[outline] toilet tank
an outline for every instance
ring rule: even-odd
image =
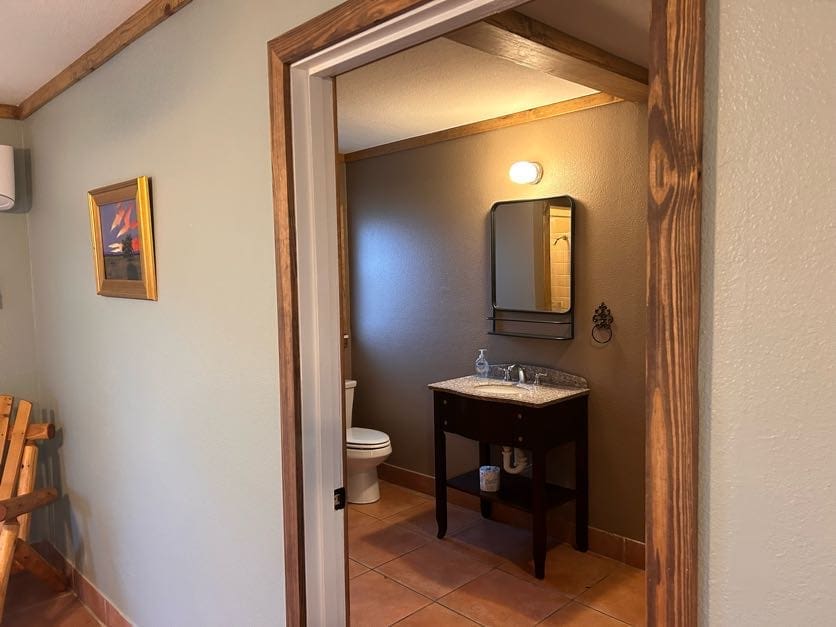
[[[353,401],[354,393],[357,383],[355,380],[344,380],[345,390],[345,400],[346,422],[346,428],[352,427]]]

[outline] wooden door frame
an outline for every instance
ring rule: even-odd
[[[647,408],[646,519],[648,624],[654,625],[697,625],[698,336],[699,332],[700,241],[703,108],[704,0],[652,0],[649,114],[649,172],[648,183],[646,404]],[[268,42],[268,53],[278,310],[280,422],[285,563],[285,597],[287,625],[306,623],[305,550],[301,444],[302,434],[299,303],[291,109],[291,65],[426,4],[431,0],[350,0]]]

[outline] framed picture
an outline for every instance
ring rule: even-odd
[[[149,178],[143,177],[93,190],[88,193],[94,260],[98,295],[153,300],[157,298]]]

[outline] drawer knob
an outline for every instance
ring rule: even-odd
[[[442,401],[443,405],[447,405],[447,400],[445,399]]]
[[[518,419],[522,419],[523,417],[524,416],[520,413],[518,413],[517,416]]]
[[[446,420],[443,421],[444,426],[447,426],[448,425],[448,421]]]
[[[523,436],[518,436],[518,442],[523,442]]]

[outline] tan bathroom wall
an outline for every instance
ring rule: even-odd
[[[347,164],[351,278],[353,376],[357,379],[355,424],[381,429],[391,435],[394,450],[389,463],[426,474],[433,474],[431,382],[472,373],[478,348],[487,347],[489,362],[517,362],[551,366],[587,377],[590,383],[590,457],[591,525],[641,541],[644,536],[644,417],[646,138],[646,106],[622,103],[385,156]],[[490,336],[490,206],[499,200],[572,195],[578,204],[575,238],[575,340],[559,341]],[[538,186],[519,186],[508,181],[509,164],[522,158],[542,162],[545,176]],[[605,300],[615,318],[613,341],[603,347],[590,338],[592,313]],[[476,447],[465,440],[450,445],[450,472],[465,471],[477,465]],[[552,478],[572,483],[572,447],[555,451],[550,461]]]

